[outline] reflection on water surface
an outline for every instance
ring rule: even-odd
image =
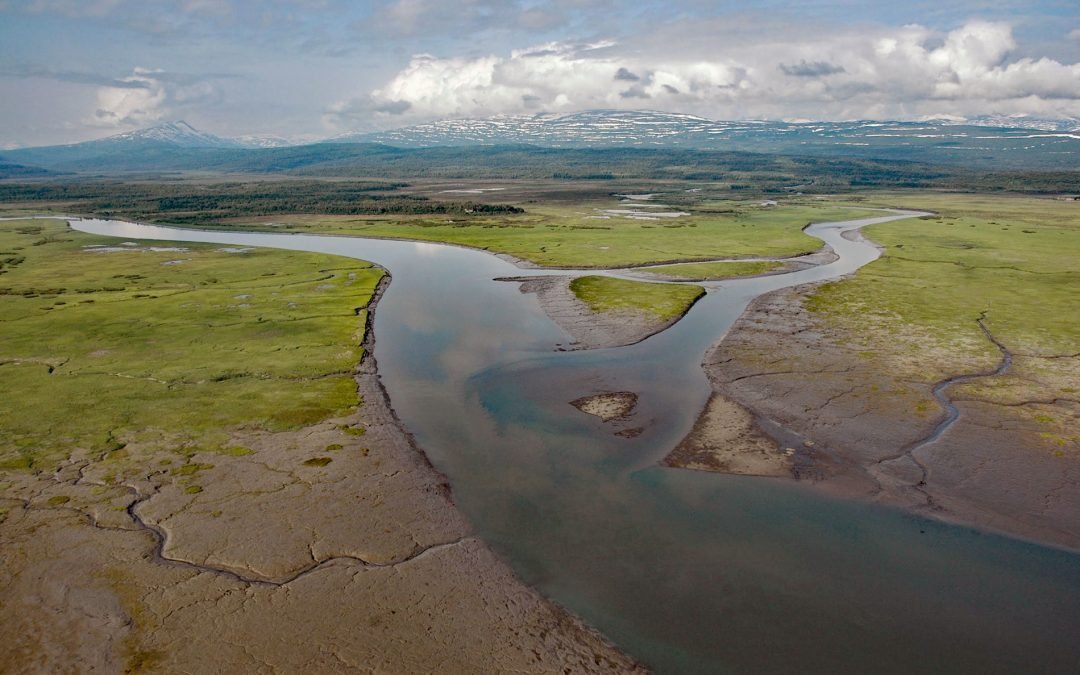
[[[486,253],[436,244],[320,236],[189,231],[105,221],[76,222],[83,231],[129,238],[277,247],[351,256],[376,262],[394,274],[375,321],[379,369],[397,412],[439,469],[449,477],[457,501],[483,538],[510,561],[517,573],[661,672],[829,671],[1068,672],[1080,663],[1080,556],[866,504],[831,499],[805,486],[788,482],[657,468],[655,464],[689,429],[709,393],[700,360],[755,296],[778,288],[844,274],[877,257],[875,248],[842,238],[839,232],[880,218],[812,228],[842,255],[836,264],[783,275],[708,284],[712,290],[676,327],[629,348],[555,354],[565,336],[542,312],[535,298],[492,278],[532,274]],[[647,429],[637,439],[616,438],[604,424],[567,404],[582,395],[602,391],[636,391],[640,397],[632,422]]]

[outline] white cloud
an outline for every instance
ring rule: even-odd
[[[712,117],[804,117],[816,119],[866,117],[915,117],[928,114],[1029,113],[1080,114],[1080,64],[1066,64],[1047,58],[1009,58],[1017,45],[1009,24],[974,20],[948,33],[939,33],[920,26],[851,30],[820,36],[813,32],[772,34],[762,29],[742,36],[727,26],[722,40],[705,27],[685,35],[686,44],[673,48],[667,39],[643,40],[628,44],[602,43],[586,45],[551,43],[500,55],[438,57],[421,54],[382,86],[357,99],[336,103],[329,115],[347,127],[359,120],[383,120],[382,126],[430,119],[599,108],[647,108],[695,113]]]
[[[90,123],[96,126],[110,127],[139,126],[157,121],[164,115],[164,107],[166,96],[163,83],[153,78],[154,71],[137,68],[132,76],[121,78],[122,82],[144,85],[140,88],[130,87],[121,88],[108,86],[99,88],[97,94],[97,106]]]
[[[212,82],[188,76],[180,76],[157,69],[135,68],[132,75],[118,79],[124,86],[102,86],[97,89],[96,106],[92,117],[86,122],[93,126],[115,128],[144,126],[167,118],[186,108],[215,102],[221,99],[221,92]]]

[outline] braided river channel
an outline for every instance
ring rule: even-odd
[[[808,227],[840,256],[830,264],[773,276],[703,283],[710,291],[674,327],[630,347],[556,352],[569,338],[543,311],[536,297],[497,277],[575,273],[521,268],[484,251],[427,243],[315,235],[196,231],[102,220],[71,220],[75,230],[130,239],[202,242],[310,251],[369,260],[389,270],[393,279],[374,313],[377,368],[400,420],[450,483],[455,500],[481,537],[512,566],[519,578],[582,618],[659,673],[794,672],[1080,672],[1080,554],[938,521],[874,504],[838,499],[796,482],[662,468],[657,464],[691,428],[711,392],[700,362],[755,297],[776,289],[846,275],[878,257],[878,248],[846,232],[868,225],[922,214],[908,212]],[[603,391],[633,391],[640,396],[630,424],[644,430],[635,438],[615,437],[611,427],[567,404],[573,399]]]

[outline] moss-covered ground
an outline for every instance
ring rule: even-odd
[[[591,275],[572,279],[569,289],[595,312],[630,311],[647,314],[662,322],[682,316],[696,300],[705,293],[704,289],[694,285],[650,283]]]
[[[244,449],[228,445],[230,432],[239,428],[275,430],[298,428],[348,411],[359,403],[352,371],[362,353],[364,311],[383,272],[363,262],[312,254],[255,249],[227,249],[208,245],[125,242],[73,232],[61,220],[0,221],[0,421],[0,467],[48,469],[77,449],[122,458],[132,446],[147,451],[173,450],[186,457],[203,450],[243,455]]]

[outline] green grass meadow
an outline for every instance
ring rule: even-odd
[[[339,234],[408,239],[450,243],[504,253],[547,267],[610,268],[654,263],[766,256],[792,256],[818,250],[822,242],[801,232],[808,223],[865,217],[867,212],[856,207],[796,204],[765,208],[755,203],[702,204],[701,208],[682,206],[672,208],[690,211],[690,215],[672,219],[640,220],[615,216],[601,219],[602,209],[628,209],[634,206],[613,200],[609,202],[590,202],[579,205],[526,204],[526,214],[510,216],[482,216],[460,219],[441,217],[358,218],[315,216],[287,216],[269,221],[239,221],[225,225],[233,228]]]
[[[661,321],[665,321],[682,316],[706,291],[695,285],[651,283],[591,275],[574,278],[570,284],[570,290],[595,312],[629,311],[647,314]]]
[[[1018,351],[1045,354],[1076,353],[1080,347],[1080,202],[1030,198],[936,194],[878,197],[874,203],[932,210],[936,215],[869,226],[863,233],[886,248],[883,257],[849,278],[827,284],[811,298],[811,307],[828,314],[847,315],[869,323],[916,327],[944,343],[960,340],[979,346],[982,351],[995,353],[974,321],[985,311],[987,324],[1001,340]]]
[[[783,262],[765,261],[746,261],[740,262],[690,263],[651,267],[647,271],[676,279],[695,280],[705,281],[747,276],[759,275],[778,270],[784,267]]]
[[[361,356],[365,309],[383,272],[379,269],[353,260],[313,254],[255,249],[235,251],[205,244],[129,242],[77,233],[57,220],[0,221],[0,392],[0,467],[48,469],[78,449],[104,455],[130,444],[151,450],[168,449],[186,455],[203,450],[224,450],[232,429],[292,430],[348,411],[359,403],[352,371]],[[97,253],[91,247],[119,249]]]

